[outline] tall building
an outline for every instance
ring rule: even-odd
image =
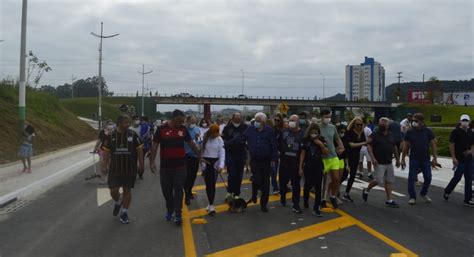
[[[365,61],[359,65],[346,65],[346,75],[345,84],[346,100],[356,101],[359,100],[366,99],[370,101],[385,101],[385,69],[379,62],[375,62],[374,58],[365,57]]]

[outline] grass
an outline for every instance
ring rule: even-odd
[[[474,118],[474,107],[470,106],[467,107],[463,106],[454,106],[432,105],[422,105],[406,104],[400,107],[413,110],[412,112],[419,112],[423,113],[425,117],[425,121],[428,126],[437,126],[454,127],[459,120],[460,116],[463,114],[468,114],[472,118]],[[441,115],[442,119],[440,123],[432,123],[430,120],[431,115]]]
[[[84,122],[78,119],[75,114],[65,109],[61,102],[54,96],[44,92],[39,92],[28,88],[26,95],[26,121],[34,127],[36,131],[36,140],[33,146],[35,155],[57,150],[74,145],[94,140],[97,136],[97,132]],[[18,115],[18,89],[10,85],[0,84],[0,139],[0,164],[6,163],[18,160],[17,152],[22,140],[19,130]]]
[[[94,116],[98,111],[98,101],[96,97],[92,98],[83,98],[65,99],[61,99],[60,101],[64,107],[73,113],[78,116],[87,118],[92,119],[98,119]],[[110,118],[110,119],[115,120],[121,113],[116,105],[110,103],[103,97],[102,106],[102,112],[103,120]]]
[[[441,156],[449,157],[451,156],[449,150],[449,140],[450,134],[452,130],[450,129],[446,129],[432,128],[432,130],[437,140],[438,151],[438,155]]]

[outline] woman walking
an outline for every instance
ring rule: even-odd
[[[210,215],[215,214],[214,200],[215,198],[216,184],[218,173],[222,172],[224,168],[225,161],[225,157],[224,142],[219,133],[219,125],[213,124],[205,134],[202,144],[202,164],[201,168],[204,178],[206,187],[206,191],[209,203],[206,209]]]
[[[19,155],[23,164],[24,170],[23,168],[23,172],[31,173],[31,158],[33,154],[33,150],[32,146],[36,135],[35,136],[35,131],[33,127],[31,125],[27,125],[24,130],[23,135],[23,141],[21,146],[20,147],[19,151]]]

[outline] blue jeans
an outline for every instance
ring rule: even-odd
[[[418,174],[418,170],[420,170],[423,174],[424,181],[420,195],[424,196],[428,193],[428,189],[431,183],[432,178],[431,163],[429,160],[425,161],[421,161],[410,159],[409,162],[409,169],[408,186],[408,190],[410,198],[411,199],[416,199],[417,193],[416,195],[415,184],[416,178]]]
[[[243,175],[244,168],[246,161],[246,155],[238,156],[227,154],[226,157],[226,163],[228,175],[228,193],[231,193],[237,196],[239,196],[241,192],[241,186]]]
[[[447,186],[445,190],[445,193],[450,194],[454,189],[464,174],[465,184],[465,192],[464,190],[465,196],[464,201],[469,202],[472,198],[472,186],[473,162],[471,161],[465,161],[463,162],[459,162],[459,163],[454,173],[453,177]]]

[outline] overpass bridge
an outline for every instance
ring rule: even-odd
[[[328,108],[334,110],[339,110],[344,111],[346,107],[361,108],[370,108],[374,110],[377,116],[383,116],[389,110],[398,106],[397,104],[386,102],[364,101],[336,101],[320,100],[308,97],[258,96],[251,96],[207,95],[161,95],[157,95],[149,96],[150,95],[144,97],[148,102],[152,102],[156,104],[185,105],[203,105],[204,109],[205,117],[210,117],[210,105],[260,105],[269,107],[271,114],[281,104],[285,104],[291,108],[297,109],[311,107],[317,107]],[[115,94],[111,97],[116,98],[126,97],[129,98],[140,98],[142,97],[135,94]]]

